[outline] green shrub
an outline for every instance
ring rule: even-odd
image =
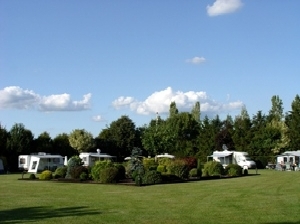
[[[82,172],[79,177],[81,181],[82,180],[87,180],[88,178],[88,174],[86,172]]]
[[[114,165],[118,170],[118,174],[116,179],[118,180],[116,181],[123,179],[125,179],[125,175],[126,171],[124,165],[120,164],[114,164]]]
[[[154,166],[155,167],[158,165],[156,161],[155,162],[155,158],[144,158],[142,162],[145,170],[150,170],[150,168]]]
[[[96,162],[93,167],[92,166],[91,173],[92,179],[96,181],[100,181],[101,179],[100,175],[101,171],[102,170],[103,170],[107,168],[112,167],[114,166],[112,161],[110,160],[104,160],[102,161],[96,161]]]
[[[192,168],[189,172],[189,177],[201,177],[201,172],[198,172],[200,171],[196,168]]]
[[[168,166],[172,164],[173,160],[174,159],[163,157],[159,158],[157,158],[158,165],[163,165],[167,167]]]
[[[187,165],[185,161],[181,159],[175,159],[176,160],[172,160],[171,164],[168,166],[167,167],[167,173],[173,175],[174,175],[182,179],[187,179],[189,174],[188,166]]]
[[[73,172],[75,172],[73,170],[75,167],[82,166],[83,162],[82,164],[82,159],[78,156],[75,156],[71,157],[68,161],[67,172],[65,177],[68,178],[73,178],[71,174]]]
[[[52,171],[48,170],[44,170],[46,171],[43,171],[39,177],[39,179],[44,180],[48,180],[52,179]]]
[[[36,178],[35,174],[30,174],[29,179],[36,179]]]
[[[73,168],[70,172],[70,174],[71,178],[75,179],[79,179],[83,180],[87,179],[88,175],[88,168],[83,166],[75,166],[77,167],[73,167]],[[82,173],[85,173],[85,177],[84,179],[80,178],[83,177]]]
[[[116,183],[117,180],[116,180],[118,173],[118,169],[115,167],[109,167],[102,169],[100,172],[100,182],[103,183]]]
[[[67,173],[67,169],[69,169],[65,166],[63,167],[59,167],[55,170],[54,174],[54,178],[65,178],[65,177]]]
[[[142,178],[142,184],[146,185],[150,185],[157,184],[161,183],[162,181],[161,175],[155,171],[151,170],[147,170],[149,171],[146,171]]]
[[[225,175],[232,176],[242,176],[242,167],[238,166],[240,165],[234,164],[230,164],[226,166],[225,171]]]
[[[209,161],[204,165],[203,172],[204,172],[206,176],[219,176],[224,174],[224,169],[221,163],[220,163],[216,161]]]
[[[157,168],[157,172],[163,173],[167,172],[166,167],[165,165],[158,165]]]

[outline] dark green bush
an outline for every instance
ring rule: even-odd
[[[146,185],[150,185],[157,184],[161,183],[162,181],[161,175],[155,171],[151,170],[147,170],[149,171],[146,171],[142,178],[142,184]]]
[[[189,172],[189,177],[201,177],[201,172],[198,172],[200,171],[196,168],[192,168]]]
[[[36,179],[36,178],[35,174],[30,174],[29,179]]]
[[[100,182],[103,183],[116,183],[117,181],[118,169],[115,167],[107,167],[109,168],[102,169],[100,172]]]
[[[81,177],[83,177],[82,173],[85,173],[84,177],[85,176],[84,180],[85,178],[86,180],[88,177],[88,168],[83,166],[75,166],[77,167],[73,167],[73,168],[70,172],[70,174],[71,178],[76,179],[81,179],[83,180]]]
[[[72,170],[79,166],[82,166],[83,162],[82,164],[82,159],[78,156],[74,156],[72,157],[68,160],[67,172],[65,177],[68,178],[75,178],[73,177],[72,177],[71,173],[75,171]]]
[[[124,166],[121,164],[114,164],[114,165],[118,170],[118,174],[116,179],[118,180],[116,181],[120,180],[125,179],[125,175],[126,171]]]
[[[44,180],[48,180],[52,179],[52,171],[48,170],[44,170],[46,171],[43,171],[39,177],[39,179]]]
[[[240,165],[234,164],[230,164],[226,166],[225,171],[225,175],[232,176],[242,176],[242,167],[238,166]]]
[[[168,174],[174,175],[182,179],[187,179],[189,174],[189,170],[187,165],[185,161],[180,159],[175,159],[174,161],[173,159],[171,163],[168,167],[167,165],[167,170]]]
[[[219,176],[224,174],[224,169],[221,163],[220,163],[216,161],[208,161],[204,166],[203,171],[206,176]]]
[[[65,178],[65,177],[67,173],[67,169],[69,169],[65,166],[63,167],[59,167],[55,170],[54,174],[54,178]]]
[[[94,165],[91,170],[91,175],[93,180],[98,181],[100,181],[101,180],[100,175],[101,171],[105,169],[110,167],[114,167],[114,165],[112,161],[110,160],[104,160],[102,161],[97,161]]]
[[[166,166],[164,165],[158,165],[157,168],[157,172],[164,173],[167,171],[166,168]]]
[[[145,170],[150,170],[151,167],[155,167],[159,164],[155,161],[155,158],[144,158],[142,161],[143,165]]]

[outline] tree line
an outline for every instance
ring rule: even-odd
[[[245,107],[243,107],[239,115],[233,117],[229,115],[222,121],[217,114],[213,119],[206,116],[201,120],[200,103],[196,102],[190,112],[179,112],[176,106],[176,102],[171,102],[169,112],[168,118],[163,119],[158,115],[147,124],[141,127],[136,127],[134,122],[127,116],[123,115],[100,132],[98,136],[94,138],[92,134],[84,129],[76,129],[68,133],[58,134],[53,140],[47,132],[43,132],[36,139],[31,131],[25,128],[24,124],[20,123],[15,123],[9,131],[0,124],[0,156],[4,162],[5,166],[11,170],[17,170],[18,160],[18,156],[38,152],[45,152],[69,157],[77,155],[81,152],[96,152],[96,149],[101,149],[101,151],[117,157],[120,162],[127,156],[130,156],[131,150],[135,147],[140,148],[145,156],[154,156],[161,153],[169,153],[179,157],[194,157],[198,158],[203,162],[207,161],[207,156],[211,155],[214,150],[221,150],[224,143],[229,150],[245,151],[259,163],[263,166],[277,155],[285,151],[297,151],[300,144],[300,98],[297,94],[291,105],[291,111],[284,113],[282,101],[277,94],[271,97],[272,107],[266,115],[260,111],[250,117]]]

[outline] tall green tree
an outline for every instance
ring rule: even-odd
[[[191,113],[193,117],[196,121],[200,123],[200,118],[201,114],[200,109],[200,102],[196,102],[193,108],[192,109]]]
[[[270,111],[269,111],[267,128],[273,132],[273,133],[277,132],[280,134],[272,135],[273,139],[269,139],[272,143],[272,148],[271,150],[274,155],[276,155],[286,150],[288,146],[289,142],[289,139],[287,133],[288,129],[283,119],[284,118],[283,109],[283,105],[282,101],[277,94],[271,97],[272,107]],[[275,137],[276,135],[277,139]]]
[[[38,137],[34,142],[35,142],[36,151],[38,152],[42,152],[53,153],[53,143],[52,139],[49,134],[48,132],[42,132]]]
[[[136,138],[135,133],[136,135],[135,124],[128,116],[124,115],[122,117],[117,120],[112,122],[109,127],[109,132],[111,140],[113,141],[116,146],[118,150],[118,157],[125,157],[130,155],[131,151],[134,146]]]
[[[95,146],[95,143],[92,134],[84,129],[74,129],[69,135],[69,140],[70,146],[78,151],[78,153],[84,152],[88,152],[92,150]]]
[[[0,124],[0,156],[6,156],[7,154],[7,147],[8,137],[8,133],[5,127],[1,125],[1,122]]]
[[[250,117],[247,111],[245,106],[243,106],[240,115],[236,116],[234,122],[233,127],[234,131],[232,137],[234,144],[235,149],[238,151],[244,151],[249,152],[250,150],[250,145],[252,138],[252,134],[251,130],[252,126],[252,122]]]
[[[195,120],[192,114],[187,112],[181,112],[174,116],[167,119],[166,121],[167,129],[176,141],[176,144],[175,144],[173,149],[172,150],[173,154],[181,156],[191,156],[195,154],[194,150],[196,146],[197,139],[200,131],[200,126],[199,122]]]
[[[58,153],[63,156],[68,156],[66,157],[71,158],[72,156],[76,156],[80,154],[79,153],[76,149],[72,148],[69,141],[69,137],[67,133],[60,133],[62,134],[58,134],[53,140],[53,145],[54,151]]]
[[[169,116],[170,118],[176,116],[174,115],[178,114],[178,110],[176,106],[176,102],[174,101],[172,101],[170,105],[169,114]]]
[[[292,151],[298,150],[300,145],[300,96],[297,94],[291,105],[291,109],[293,109],[287,113],[286,118],[286,123],[288,128],[287,133],[287,135],[289,139],[289,149]]]
[[[8,139],[7,146],[8,154],[7,159],[9,167],[13,170],[17,170],[18,168],[18,156],[22,154],[30,154],[32,145],[33,145],[33,141],[34,137],[31,131],[25,128],[24,124],[20,123],[15,123],[10,130],[8,134]]]

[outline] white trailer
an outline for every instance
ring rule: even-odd
[[[18,161],[19,159],[19,164],[18,166],[20,170],[28,171],[28,173],[35,173],[35,174],[44,170],[50,170],[55,172],[56,168],[64,166],[64,159],[65,158],[60,155],[52,155],[48,153],[43,152],[39,152],[39,153],[28,155],[20,155]]]
[[[212,153],[214,154],[208,157],[212,157],[214,160],[219,162],[225,167],[230,164],[236,164],[240,166],[244,169],[256,168],[256,163],[252,160],[249,157],[247,152],[231,151],[226,150],[222,151],[215,151]]]
[[[282,154],[277,156],[277,165],[276,167],[278,168],[282,166],[283,166],[288,170],[299,170],[300,166],[300,150],[296,150],[298,151],[287,151],[283,153]]]
[[[80,153],[79,157],[82,159],[83,165],[84,166],[90,166],[90,167],[94,165],[96,161],[108,160],[112,160],[116,157],[114,156],[112,156],[105,153],[101,153],[100,148],[99,150],[98,148],[96,153],[92,152],[84,152]]]

